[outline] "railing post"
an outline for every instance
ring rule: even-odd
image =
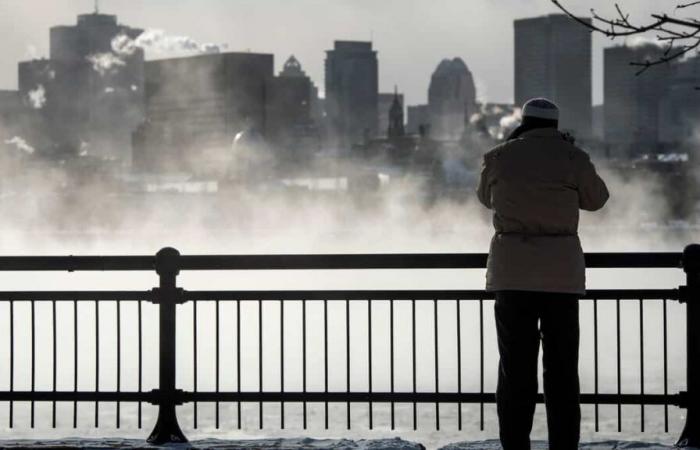
[[[680,447],[700,447],[700,244],[690,244],[683,251],[683,268],[687,276],[686,294],[684,299],[687,304],[687,385],[686,401],[687,411],[685,427],[676,445]]]
[[[176,358],[176,307],[179,291],[176,286],[176,278],[179,273],[179,258],[180,254],[175,248],[163,248],[156,254],[155,263],[155,269],[159,276],[159,289],[157,290],[156,301],[159,305],[159,349],[160,353],[159,364],[159,388],[156,392],[159,409],[157,422],[147,441],[152,444],[175,443],[188,442],[180,428],[176,417],[177,393],[175,380]]]

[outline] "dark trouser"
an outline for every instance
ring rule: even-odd
[[[572,294],[517,291],[498,291],[496,295],[495,312],[500,360],[496,398],[501,442],[504,450],[530,450],[530,432],[531,432],[538,388],[537,367],[540,338],[543,346],[543,380],[550,450],[577,450],[580,434],[580,421],[578,359],[579,333],[578,310],[578,295]]]

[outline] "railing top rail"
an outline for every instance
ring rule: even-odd
[[[297,255],[272,254],[266,255],[183,255],[178,257],[178,266],[180,270],[299,270],[344,269],[354,270],[367,269],[482,269],[486,267],[487,253],[421,254],[398,254],[331,254]],[[155,269],[155,256],[5,256],[0,258],[0,271],[151,271]],[[658,252],[656,253],[587,253],[585,256],[587,268],[681,268],[681,252]]]

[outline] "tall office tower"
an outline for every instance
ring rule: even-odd
[[[46,135],[52,143],[51,151],[56,157],[79,153],[127,165],[131,162],[131,133],[143,120],[144,109],[143,98],[143,79],[144,55],[141,49],[135,48],[128,54],[115,54],[112,44],[114,39],[122,36],[126,39],[134,39],[143,31],[118,24],[116,16],[96,13],[79,15],[77,25],[52,27],[50,34],[50,59],[22,62],[19,66],[19,84],[22,97],[31,102],[33,107],[40,110],[45,120]],[[42,101],[31,101],[38,98]]]
[[[301,64],[295,56],[291,55],[287,60],[284,65],[278,76],[281,78],[299,78],[307,80],[310,90],[310,112],[311,120],[318,125],[322,119],[323,114],[323,110],[319,96],[319,92],[316,85],[303,69]]]
[[[428,95],[431,135],[437,140],[459,140],[462,136],[470,117],[476,110],[476,91],[473,76],[461,58],[455,58],[451,60],[445,59],[441,61],[432,75]]]
[[[592,135],[591,36],[590,30],[563,14],[553,14],[545,16],[514,20],[515,52],[514,76],[515,84],[515,103],[521,105],[530,98],[545,97],[554,101],[560,107],[560,128],[571,131],[575,136],[586,139]]]
[[[272,78],[268,85],[266,103],[267,110],[266,131],[266,136],[269,141],[276,146],[288,149],[297,148],[305,146],[309,138],[318,137],[317,121],[314,116],[319,117],[318,91],[311,80],[302,69],[300,62],[292,55],[286,62],[279,76]]]
[[[663,145],[672,148],[689,144],[697,146],[698,133],[698,123],[700,123],[700,102],[698,102],[698,88],[700,84],[700,54],[696,54],[682,61],[677,62],[674,66],[672,76],[667,79],[667,91],[662,99],[659,117],[659,138]],[[657,69],[657,66],[649,70]]]
[[[330,130],[339,145],[346,147],[363,141],[368,138],[376,136],[378,124],[378,69],[377,52],[373,50],[371,42],[335,41],[334,49],[328,51],[325,63],[326,110],[329,120]]]
[[[390,110],[394,104],[395,98],[398,94],[398,100],[402,109],[404,104],[404,98],[403,94],[389,93],[378,93],[378,134],[381,136],[387,136],[390,124]]]
[[[660,104],[673,70],[671,65],[661,65],[638,75],[639,67],[631,66],[632,62],[655,61],[664,55],[664,48],[654,44],[609,47],[604,50],[604,131],[605,143],[609,146],[612,156],[635,156],[642,153],[654,152],[659,144],[659,116]]]
[[[266,131],[266,100],[268,85],[273,76],[274,63],[272,54],[238,53],[220,53],[150,61],[146,63],[146,121],[134,135],[135,165],[139,170],[151,172],[167,171],[223,175],[219,171],[225,168],[230,159],[231,145],[238,132],[247,131],[260,136]]]

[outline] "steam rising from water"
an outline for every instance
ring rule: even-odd
[[[28,92],[28,99],[32,108],[37,109],[42,109],[46,102],[46,91],[43,85],[39,84],[37,88]]]
[[[137,49],[141,49],[153,52],[157,54],[182,53],[219,53],[227,49],[227,44],[201,43],[189,37],[168,35],[165,31],[157,29],[151,29],[145,31],[134,40],[123,34],[114,38],[112,42],[112,48],[115,54],[120,55],[132,55]]]
[[[117,68],[126,65],[125,61],[124,61],[113,53],[108,52],[106,53],[102,53],[91,55],[87,59],[92,65],[94,70],[103,76]]]
[[[22,138],[18,136],[14,136],[14,137],[5,141],[5,143],[13,146],[17,149],[28,154],[33,154],[36,150],[30,145]]]

